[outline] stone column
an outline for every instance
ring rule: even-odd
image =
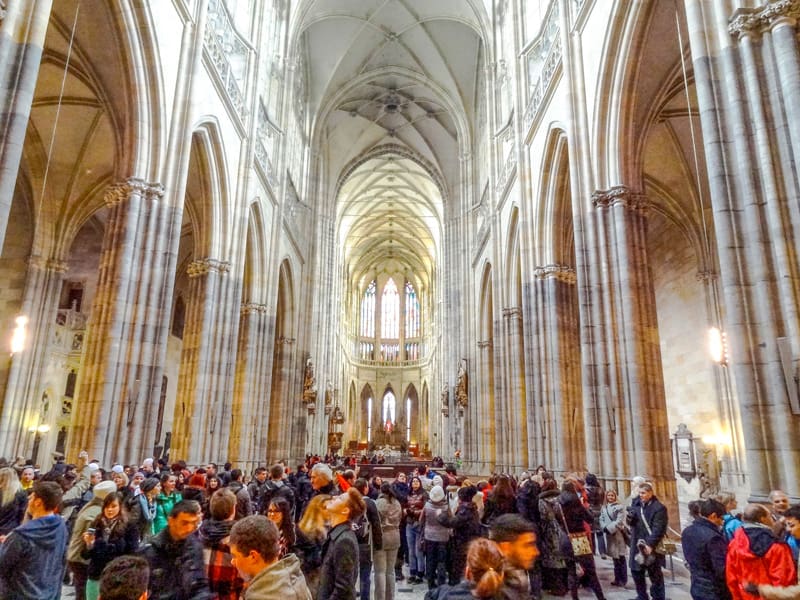
[[[581,401],[581,376],[579,342],[579,326],[575,270],[568,266],[553,264],[535,268],[535,276],[530,338],[531,355],[536,366],[531,376],[531,389],[528,409],[530,434],[534,442],[530,459],[531,465],[543,464],[558,474],[581,469],[585,462],[585,449],[583,431],[583,409]]]
[[[615,487],[623,490],[633,475],[643,475],[654,482],[658,497],[675,508],[677,495],[672,463],[658,334],[654,291],[647,253],[646,199],[624,185],[593,193],[594,210],[585,216],[585,225],[594,244],[582,250],[591,279],[585,283],[582,295],[591,308],[581,315],[583,397],[588,469]]]
[[[234,392],[233,410],[228,453],[229,460],[247,472],[251,472],[255,467],[265,463],[267,452],[267,430],[270,417],[268,398],[272,380],[271,363],[271,342],[274,338],[274,318],[268,314],[266,305],[249,303],[241,306],[241,311]]]
[[[177,396],[172,455],[193,464],[208,460],[224,461],[227,457],[235,363],[236,333],[238,326],[238,316],[232,317],[229,304],[231,289],[234,285],[230,274],[230,263],[223,260],[207,258],[191,262],[187,270],[190,281]]]
[[[267,457],[271,462],[288,457],[297,458],[297,445],[302,445],[303,437],[300,432],[294,431],[296,415],[306,410],[301,404],[300,394],[293,396],[292,391],[297,389],[294,374],[296,370],[295,343],[297,339],[280,336],[275,341],[272,370],[272,391],[270,399],[268,433]],[[327,421],[325,420],[323,406],[324,401],[323,374],[317,370],[317,379],[319,386],[314,424],[324,428],[327,437]]]
[[[53,0],[13,0],[0,4],[0,133],[0,211],[0,250],[3,245],[28,123],[42,56],[46,33]]]
[[[105,196],[109,210],[100,262],[97,292],[87,329],[87,338],[73,415],[73,433],[70,437],[69,454],[74,457],[83,448],[102,462],[137,462],[152,454],[155,438],[157,403],[160,397],[177,248],[172,242],[180,233],[181,207],[172,206],[163,200],[163,186],[131,178],[112,187]]]
[[[800,408],[797,404],[797,377],[800,352],[800,249],[796,240],[800,239],[800,189],[796,170],[800,157],[800,108],[792,100],[800,91],[800,56],[797,36],[800,1],[780,0],[755,8],[741,8],[730,16],[727,2],[708,6],[697,0],[685,0],[712,202],[725,312],[724,326],[729,344],[729,367],[733,377],[742,419],[747,467],[753,500],[763,500],[772,488],[781,487],[795,497],[800,496],[800,485],[795,474],[800,466]],[[781,360],[781,347],[786,350],[785,365]]]
[[[27,428],[38,425],[38,415],[34,414],[38,408],[44,385],[43,381],[53,337],[53,330],[63,274],[66,270],[66,263],[56,260],[45,260],[37,255],[30,258],[25,292],[21,313],[29,318],[25,347],[23,351],[13,356],[0,419],[0,455],[11,458],[21,455],[27,456],[32,439]]]
[[[508,457],[508,464],[513,473],[528,468],[528,444],[529,438],[527,425],[528,421],[527,415],[525,374],[522,307],[515,306],[503,308],[506,361],[506,388],[505,392],[506,410],[503,426],[509,433],[510,440],[507,447]]]

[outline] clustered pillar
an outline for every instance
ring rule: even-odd
[[[796,473],[800,465],[799,411],[791,405],[800,354],[800,209],[800,184],[797,179],[797,166],[800,162],[800,67],[797,24],[800,17],[800,1],[782,0],[726,14],[728,3],[707,4],[696,0],[686,0],[686,5],[718,245],[722,288],[726,311],[723,322],[727,334],[729,362],[740,407],[746,459],[753,499],[764,499],[771,489],[781,487],[797,498],[800,494]],[[786,355],[782,364],[781,347]]]
[[[181,224],[181,210],[164,201],[162,185],[131,178],[111,187],[106,196],[109,215],[101,254],[97,292],[88,328],[88,336],[68,454],[74,458],[82,448],[103,462],[119,461],[135,462],[152,455],[155,438],[157,411],[154,403],[160,396],[176,255],[175,240]]]
[[[534,274],[533,315],[530,336],[533,363],[537,365],[531,376],[532,394],[535,404],[529,408],[529,430],[535,445],[532,449],[532,459],[559,474],[574,470],[585,463],[581,393],[578,314],[575,271],[571,267],[554,264],[536,268]]]
[[[593,193],[592,206],[585,218],[589,247],[584,249],[586,280],[580,281],[583,312],[581,316],[582,369],[584,420],[588,469],[619,489],[625,489],[632,475],[641,475],[653,480],[659,497],[674,506],[677,498],[670,448],[663,443],[669,438],[653,284],[647,254],[646,199],[624,185]]]

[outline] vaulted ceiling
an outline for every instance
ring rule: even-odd
[[[430,283],[439,257],[444,203],[457,190],[461,176],[459,157],[471,145],[479,78],[483,76],[484,48],[480,32],[483,6],[480,0],[313,0],[301,7],[302,33],[299,50],[305,55],[308,98],[313,134],[312,140],[323,157],[325,175],[336,198],[339,240],[352,280],[363,289],[378,272],[416,274],[417,283]]]

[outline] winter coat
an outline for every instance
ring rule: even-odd
[[[406,512],[407,524],[412,525],[417,524],[422,515],[423,510],[427,500],[427,493],[421,488],[416,492],[412,492],[408,494]]]
[[[786,587],[797,583],[794,561],[789,546],[777,540],[772,530],[767,526],[756,523],[744,523],[742,527],[737,529],[732,540],[728,546],[726,561],[726,579],[728,587],[734,600],[755,600],[759,597],[746,593],[743,588],[746,582]]]
[[[359,571],[359,555],[358,544],[349,521],[338,525],[331,530],[323,548],[323,560],[320,571],[319,587],[317,600],[356,600],[355,589]]]
[[[538,525],[540,521],[540,516],[538,502],[539,495],[541,494],[541,487],[537,482],[532,479],[527,479],[519,489],[517,496],[517,510],[521,515],[530,521]]]
[[[94,545],[90,548],[85,548],[82,553],[82,558],[89,559],[88,572],[88,579],[99,580],[106,565],[114,559],[125,554],[131,554],[137,550],[139,543],[138,529],[135,523],[129,522],[125,523],[119,522],[113,530],[106,535],[103,525],[95,520],[96,533]]]
[[[14,529],[0,546],[0,598],[12,598],[16,600],[57,600],[60,596],[64,565],[63,558],[67,544],[67,528],[60,515],[50,515],[44,517],[33,519]]]
[[[628,511],[628,519],[631,529],[631,543],[629,557],[629,563],[632,571],[640,571],[645,568],[634,560],[638,551],[637,544],[639,540],[644,540],[647,545],[654,549],[654,555],[656,559],[656,564],[664,567],[666,563],[664,555],[655,552],[657,545],[666,534],[668,525],[668,516],[666,507],[654,496],[650,501],[643,505],[640,498],[633,499]],[[643,514],[647,524],[642,519]]]
[[[549,490],[541,493],[539,497],[540,525],[540,539],[539,543],[542,564],[545,568],[556,569],[566,568],[565,556],[562,551],[560,542],[562,527],[560,523],[560,515],[558,501],[559,492],[555,490]]]
[[[382,550],[394,550],[400,548],[401,543],[399,528],[403,513],[401,505],[396,499],[392,499],[382,494],[376,502],[377,510],[380,517],[380,525],[382,536]]]
[[[150,568],[149,591],[149,600],[210,600],[214,597],[210,591],[203,558],[202,545],[197,535],[191,535],[182,541],[175,541],[171,538],[168,528],[163,530],[140,548],[139,554],[147,560]]]
[[[423,526],[424,535],[424,539],[433,542],[446,542],[450,539],[451,529],[441,524],[438,519],[440,515],[445,514],[448,509],[446,496],[441,502],[434,502],[429,499],[425,504],[420,522]]]
[[[21,524],[22,524],[27,506],[28,500],[28,495],[24,490],[20,489],[8,504],[0,507],[0,535],[6,535]]]
[[[725,578],[727,543],[720,528],[706,518],[699,517],[693,523],[683,530],[681,540],[685,559],[690,570],[691,580],[691,595],[694,600],[729,600],[731,596],[726,584]]]
[[[212,592],[217,594],[220,600],[237,600],[244,586],[244,582],[235,566],[232,565],[232,556],[230,551],[229,540],[230,531],[235,521],[220,521],[212,519],[203,522],[198,533],[199,538],[203,546],[203,561],[209,581],[209,587]]]
[[[594,517],[590,511],[585,507],[578,496],[572,492],[561,492],[558,498],[562,513],[561,515],[556,515],[560,518],[563,514],[562,526],[566,523],[567,533],[588,533],[586,525],[591,526],[594,521]]]
[[[83,539],[83,535],[92,524],[101,512],[102,508],[103,499],[95,498],[85,506],[84,506],[78,514],[74,524],[69,542],[66,558],[67,562],[74,562],[89,565],[89,559],[84,557],[83,553],[86,549],[86,545]]]
[[[497,497],[493,491],[487,498],[485,505],[484,513],[481,521],[486,524],[491,524],[491,521],[504,514],[517,513],[517,502],[516,497]]]
[[[736,530],[743,525],[742,520],[733,514],[728,513],[723,516],[723,534],[727,542],[731,541]]]
[[[129,513],[129,520],[137,525],[140,540],[144,541],[153,536],[153,524],[156,512],[152,512],[153,516],[153,521],[149,517],[151,511],[151,507],[145,494],[141,493],[131,498],[128,505]],[[157,512],[157,504],[155,508]]]
[[[250,495],[248,491],[240,481],[232,481],[228,487],[228,489],[234,493],[236,497],[236,507],[235,518],[237,521],[249,515],[253,514],[253,510]]]
[[[452,516],[446,513],[441,514],[438,518],[439,522],[453,531],[453,546],[456,548],[463,548],[465,554],[469,542],[474,539],[481,536],[482,530],[478,514],[477,508],[471,500],[467,502],[460,502],[456,510]]]
[[[629,551],[629,543],[626,539],[626,532],[629,539],[628,527],[625,522],[626,512],[624,506],[618,502],[605,504],[600,511],[599,522],[601,529],[605,534],[606,544],[606,554],[615,559],[627,556]]]
[[[168,495],[161,493],[155,498],[156,506],[156,513],[152,528],[155,535],[161,532],[167,525],[167,519],[172,509],[178,502],[182,501],[182,495],[176,491]]]
[[[299,559],[294,554],[290,554],[269,566],[256,575],[250,582],[246,591],[243,596],[244,600],[273,600],[277,598],[284,600],[311,600],[311,594],[301,570]]]

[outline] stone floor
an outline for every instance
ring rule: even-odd
[[[668,600],[691,600],[689,589],[689,576],[681,561],[676,559],[674,563],[674,578],[672,572],[669,568],[665,570],[666,593]],[[613,579],[613,566],[611,561],[597,558],[595,563],[607,600],[628,600],[635,599],[636,594],[633,590],[633,584],[631,579],[625,589],[614,588],[609,584]],[[423,584],[411,586],[404,582],[397,583],[396,596],[397,600],[423,600],[427,587]],[[75,600],[74,589],[70,586],[64,586],[61,599],[70,600]],[[593,593],[587,589],[581,589],[580,598],[590,599],[594,597]],[[544,599],[552,599],[557,597],[545,593]]]

